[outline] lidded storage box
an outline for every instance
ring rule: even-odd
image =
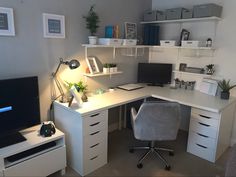
[[[221,17],[222,10],[222,6],[217,5],[217,4],[210,3],[208,4],[195,5],[193,8],[193,14],[194,18],[209,17],[213,16],[220,17]]]
[[[183,8],[171,8],[173,9],[168,9],[165,11],[166,15],[166,19],[168,20],[172,20],[181,19],[182,15],[182,12]]]
[[[157,19],[157,11],[153,10],[151,11],[146,11],[144,14],[144,21],[156,21]]]
[[[183,9],[182,12],[182,19],[188,19],[193,17],[193,10],[191,9]]]

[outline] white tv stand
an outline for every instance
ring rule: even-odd
[[[65,173],[66,161],[66,153],[65,138],[64,133],[56,129],[56,133],[50,137],[44,137],[40,136],[38,130],[40,129],[40,125],[27,129],[21,132],[27,140],[26,141],[9,146],[0,149],[0,177],[21,176],[47,176],[60,170],[63,175]],[[23,153],[26,153],[26,155],[22,155],[18,158],[11,159]]]

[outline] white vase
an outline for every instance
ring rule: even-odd
[[[111,67],[110,69],[110,73],[114,73],[114,67]]]
[[[110,68],[104,68],[103,66],[103,73],[109,73],[110,72]]]
[[[94,45],[98,44],[97,43],[97,36],[88,36],[89,40],[89,44]]]

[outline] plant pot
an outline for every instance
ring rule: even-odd
[[[98,44],[97,43],[97,36],[88,36],[89,40],[89,44],[94,45]]]
[[[88,98],[85,92],[83,92],[81,98],[81,99],[83,102],[87,102],[88,100]]]
[[[221,99],[227,99],[225,100],[229,99],[230,93],[231,92],[221,92]]]
[[[110,72],[110,68],[107,68],[103,67],[103,73],[109,73]]]

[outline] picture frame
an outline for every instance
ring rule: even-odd
[[[91,74],[95,74],[100,72],[98,65],[96,61],[96,58],[94,57],[87,57],[86,60],[87,64],[89,68],[89,70]]]
[[[44,34],[44,38],[65,38],[65,17],[66,16],[53,14],[43,13],[43,22]]]
[[[13,9],[11,8],[0,7],[0,36],[15,36],[15,32],[14,19]]]
[[[137,24],[135,23],[129,22],[125,22],[125,39],[137,39]]]

